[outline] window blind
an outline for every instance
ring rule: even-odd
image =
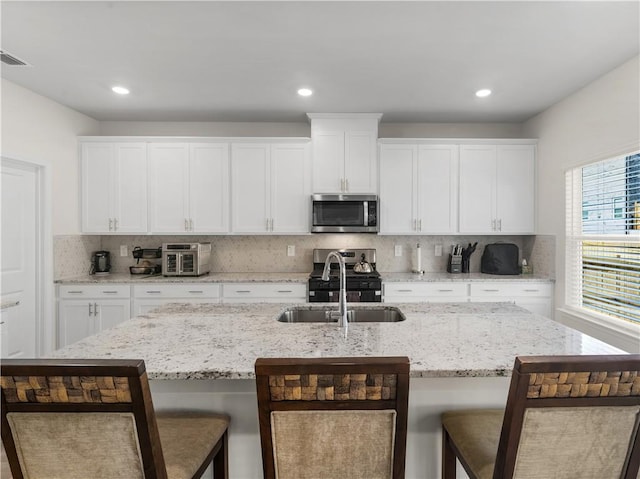
[[[567,229],[566,256],[566,301],[568,305],[630,321],[640,323],[640,153],[603,161],[568,171],[566,177],[566,225]]]

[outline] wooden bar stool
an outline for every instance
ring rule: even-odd
[[[293,479],[343,478],[356,479],[399,479],[404,477],[406,444],[409,377],[409,360],[405,357],[381,357],[373,358],[258,359],[255,365],[264,478]]]
[[[469,476],[474,479],[547,479],[639,479],[640,453],[640,355],[588,356],[516,357],[505,410],[466,410],[445,412],[442,416],[443,436],[442,478],[449,479],[456,478],[456,457],[460,461]]]
[[[154,412],[144,360],[30,360],[3,360],[0,368],[2,439],[14,479],[114,479],[193,479],[201,477],[212,461],[215,479],[228,478],[228,416],[198,412]]]

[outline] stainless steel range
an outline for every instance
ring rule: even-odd
[[[376,269],[376,249],[313,249],[313,270],[310,275],[309,282],[309,302],[339,302],[339,266],[337,262],[331,263],[331,273],[329,281],[323,281],[321,278],[326,258],[331,251],[338,251],[344,259],[346,266],[346,289],[348,302],[381,302],[381,278]]]

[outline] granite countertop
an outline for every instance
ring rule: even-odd
[[[407,355],[411,360],[411,377],[476,377],[510,375],[516,355],[623,354],[620,350],[542,316],[531,313],[510,303],[441,303],[383,304],[399,307],[406,317],[405,321],[394,323],[351,323],[347,339],[336,323],[280,323],[275,319],[289,304],[241,304],[237,305],[172,303],[54,352],[53,356],[59,358],[140,358],[145,360],[150,379],[254,379],[254,364],[257,357],[384,356]],[[326,308],[327,304],[295,305],[305,309]],[[370,303],[354,306],[358,308],[381,307]]]
[[[236,272],[232,273],[212,273],[197,277],[165,277],[161,275],[132,275],[128,273],[114,273],[107,275],[82,275],[76,277],[56,280],[55,283],[62,284],[97,283],[215,283],[254,282],[308,283],[309,272],[301,273],[282,272],[278,273],[260,272]],[[431,272],[420,275],[412,273],[381,272],[381,278],[383,282],[475,282],[498,281],[511,282],[544,281],[551,282],[555,281],[547,276],[534,274],[526,275],[493,275],[481,273],[453,274],[442,272]]]
[[[480,273],[453,274],[445,272],[428,272],[421,274],[397,272],[380,273],[384,282],[489,282],[526,282],[530,281],[543,282],[554,282],[555,280],[546,275],[535,274],[517,275],[499,275]]]
[[[143,283],[223,283],[246,282],[263,282],[298,283],[306,284],[309,277],[309,272],[303,273],[244,272],[242,273],[211,273],[197,277],[189,276],[169,277],[165,277],[161,275],[132,275],[128,273],[113,273],[106,275],[83,275],[71,278],[59,279],[54,283],[63,284],[86,283],[130,283],[134,284]]]

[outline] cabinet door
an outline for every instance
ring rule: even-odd
[[[516,233],[521,234],[534,233],[535,217],[534,209],[535,187],[535,149],[533,145],[498,145],[497,150],[496,208],[497,228],[498,232],[505,233]]]
[[[496,157],[496,147],[492,145],[464,145],[460,147],[459,202],[459,233],[494,233],[495,214],[494,207],[495,203]]]
[[[414,172],[417,149],[414,145],[382,145],[380,155],[380,233],[389,233],[412,234],[417,233],[416,224],[415,201],[416,179]]]
[[[229,146],[226,142],[219,144],[190,144],[189,192],[190,196],[189,206],[190,216],[190,232],[223,233],[229,231]]]
[[[79,301],[67,300],[59,302],[58,321],[58,348],[63,347],[76,342],[95,333],[95,318],[93,314],[94,303],[86,300]],[[91,315],[89,314],[91,307]]]
[[[94,314],[96,317],[96,332],[104,331],[130,318],[130,300],[108,300],[106,301],[96,301],[94,308],[96,308]]]
[[[376,133],[369,131],[347,131],[345,134],[345,160],[344,165],[345,171],[345,192],[350,193],[366,193],[373,194],[377,193],[377,172],[376,149]]]
[[[146,143],[123,143],[114,145],[114,165],[112,178],[114,195],[112,216],[114,220],[114,230],[118,233],[147,233],[147,160]]]
[[[233,144],[231,161],[232,193],[232,231],[238,233],[266,233],[269,228],[268,220],[269,214],[268,197],[269,199],[268,178],[269,145],[263,144]]]
[[[189,149],[187,144],[149,144],[149,179],[150,197],[149,201],[150,213],[150,230],[155,233],[167,233],[178,232],[183,233],[188,230],[188,163]]]
[[[344,193],[344,179],[345,136],[343,131],[327,131],[313,133],[313,193]]]
[[[417,165],[417,179],[418,229],[423,234],[432,234],[453,233],[457,232],[457,188],[458,174],[457,147],[449,145],[437,146],[419,146]]]
[[[308,233],[310,228],[310,176],[309,165],[308,144],[282,144],[271,146],[271,161],[270,165],[271,181],[271,206],[272,232],[277,233]]]
[[[112,175],[114,148],[113,143],[85,143],[81,145],[82,205],[82,233],[108,233],[113,231],[113,222],[111,214],[111,205],[113,201],[113,182]]]

